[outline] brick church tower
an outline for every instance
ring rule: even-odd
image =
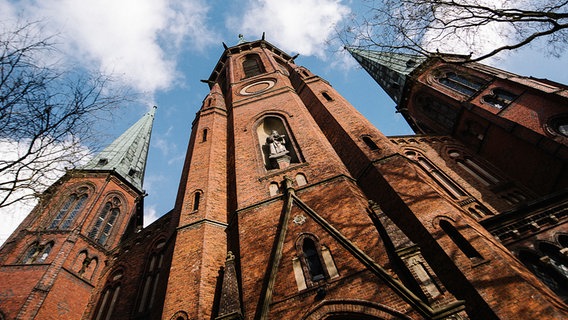
[[[295,63],[295,59],[263,39],[249,42],[242,39],[236,46],[226,47],[207,82],[210,90],[194,120],[175,207],[149,226],[140,230],[139,212],[133,209],[142,190],[127,177],[143,170],[97,170],[97,165],[111,166],[110,156],[100,156],[75,175],[89,181],[82,222],[69,232],[59,221],[57,230],[49,231],[50,222],[67,220],[67,216],[55,219],[66,205],[37,207],[2,249],[0,311],[6,319],[19,318],[96,319],[304,319],[308,320],[399,319],[516,319],[565,319],[568,311],[561,292],[540,282],[537,268],[534,275],[503,245],[508,238],[518,243],[529,236],[517,221],[495,222],[504,217],[524,217],[534,224],[531,237],[559,229],[566,219],[560,204],[562,182],[549,184],[554,195],[544,199],[537,187],[515,177],[514,172],[493,164],[487,155],[475,152],[467,141],[452,136],[449,129],[436,135],[428,116],[413,126],[431,129],[418,136],[386,137],[341,96],[328,82]],[[101,213],[116,208],[111,195],[98,185],[104,182],[120,189],[122,209],[105,244],[97,242],[104,233]],[[53,200],[75,194],[80,200],[82,184],[62,182],[54,186]],[[30,263],[42,256],[52,234],[55,241],[45,263]],[[400,80],[410,79],[413,74],[388,71],[389,75]],[[28,266],[26,245],[39,249]],[[566,261],[547,256],[560,270]],[[386,90],[393,93],[407,87],[402,83]],[[21,292],[4,301],[5,292]],[[23,271],[37,277],[29,282]],[[519,236],[504,237],[515,229]],[[454,119],[451,113],[446,112],[439,116]],[[402,90],[397,101],[406,99]],[[551,284],[561,279],[549,277]],[[90,232],[98,225],[95,237]]]
[[[111,252],[117,248],[125,235],[135,233],[142,225],[142,185],[154,113],[153,109],[82,168],[69,171],[45,192],[39,203],[8,239],[0,250],[0,319],[81,319],[94,290],[101,282],[103,266],[111,259]]]

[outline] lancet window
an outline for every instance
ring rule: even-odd
[[[141,313],[148,311],[154,306],[162,269],[163,269],[164,249],[166,242],[163,240],[157,243],[154,247],[147,264],[144,280],[141,290],[140,302],[139,303],[138,312]]]
[[[297,284],[300,291],[317,284],[322,280],[335,278],[339,276],[330,251],[326,246],[320,244],[315,236],[307,234],[304,234],[298,238],[296,245],[298,255],[293,260],[293,266]]]
[[[457,230],[453,224],[446,220],[440,220],[439,224],[440,228],[444,231],[457,246],[460,250],[462,252],[474,263],[480,262],[484,259],[480,254],[461,233]]]
[[[121,280],[123,276],[123,272],[120,270],[113,273],[111,277],[107,282],[107,284],[101,296],[99,304],[94,317],[95,320],[108,320],[113,319],[112,316],[113,311],[117,303],[119,297],[121,286]]]
[[[416,151],[412,150],[406,150],[405,155],[410,159],[419,165],[419,167],[431,177],[449,196],[455,200],[458,200],[466,196],[466,194],[460,187],[444,174],[432,163],[420,153]]]
[[[483,167],[468,156],[465,156],[459,151],[453,149],[448,152],[449,157],[453,159],[457,164],[460,167],[467,172],[477,180],[484,185],[487,186],[498,184],[501,181],[487,169]]]
[[[245,75],[245,78],[251,77],[264,73],[264,71],[260,57],[256,54],[248,54],[250,55],[246,55],[244,60],[242,64]]]
[[[53,240],[49,242],[41,245],[37,242],[35,242],[31,245],[29,247],[21,261],[23,265],[24,264],[44,263],[47,259],[53,247],[54,244]]]
[[[77,191],[70,195],[67,199],[63,204],[49,226],[49,229],[68,229],[71,225],[78,214],[84,205],[88,197],[88,187],[79,187]]]
[[[482,87],[483,81],[479,79],[472,77],[467,77],[463,75],[458,74],[454,72],[450,71],[445,73],[436,79],[445,86],[453,90],[468,96],[472,96]]]
[[[121,201],[118,197],[112,197],[109,201],[105,203],[94,223],[89,233],[88,232],[88,237],[94,240],[100,244],[104,245],[110,236],[114,226],[116,223],[120,213]]]

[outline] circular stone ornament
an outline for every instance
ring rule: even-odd
[[[270,89],[275,85],[275,81],[273,80],[262,80],[250,84],[242,88],[239,93],[242,95],[251,95],[260,93]]]

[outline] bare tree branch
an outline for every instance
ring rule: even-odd
[[[404,51],[422,54],[428,54],[439,49],[443,51],[457,50],[464,54],[472,53],[471,61],[479,61],[496,55],[504,51],[513,50],[529,45],[540,39],[544,39],[548,42],[544,49],[550,54],[557,56],[563,53],[568,43],[568,1],[563,0],[410,0],[377,0],[368,2],[368,11],[354,17],[340,33],[339,38],[348,46],[371,47],[386,51]]]
[[[18,27],[10,28],[0,24],[0,207],[8,206],[18,201],[39,195],[47,186],[64,173],[66,167],[71,169],[87,155],[97,133],[96,121],[118,105],[125,102],[127,96],[125,92],[112,90],[111,79],[104,75],[88,73],[84,71],[70,71],[63,69],[56,63],[49,62],[56,49],[51,37],[41,37],[37,23],[28,23]]]

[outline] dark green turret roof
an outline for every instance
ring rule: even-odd
[[[411,72],[420,66],[427,58],[423,56],[401,53],[385,52],[349,47],[345,47],[351,54],[370,75],[386,92],[398,105],[401,98],[403,88]]]
[[[86,164],[82,169],[89,170],[113,170],[120,176],[128,181],[141,192],[146,164],[152,128],[156,107],[153,107],[151,111],[146,114],[119,137],[112,143]]]

